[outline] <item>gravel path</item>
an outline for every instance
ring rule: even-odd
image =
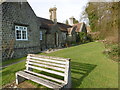
[[[4,64],[1,68],[0,66],[0,69],[5,68],[12,65],[25,61],[26,60],[20,60],[22,61],[15,62],[11,64],[5,65]]]
[[[58,51],[64,49],[64,48],[60,49],[54,49],[43,51],[41,52],[46,53],[50,53]],[[11,64],[5,65],[4,64],[1,68],[0,66],[0,69],[5,68],[12,65],[25,61],[26,60],[22,60]]]

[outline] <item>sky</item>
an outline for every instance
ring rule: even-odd
[[[88,0],[27,0],[36,14],[37,16],[42,17],[48,19],[49,19],[49,8],[56,7],[57,9],[57,21],[59,22],[63,22],[61,23],[65,22],[66,19],[68,19],[73,16],[78,20],[80,19],[80,15],[81,13],[84,9],[88,2]]]

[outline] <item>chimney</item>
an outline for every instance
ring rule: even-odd
[[[69,18],[69,24],[72,25],[73,25],[73,22],[75,18],[72,16],[73,17]]]
[[[51,20],[56,24],[57,23],[56,12],[57,8],[55,6],[54,8],[50,8],[49,10],[50,14],[50,20]]]

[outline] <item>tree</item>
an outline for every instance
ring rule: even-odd
[[[85,9],[86,9],[88,4],[87,5],[83,7],[83,10],[81,14],[80,13],[80,17],[79,21],[81,22],[85,22],[85,24],[89,25],[89,20],[88,15]]]
[[[65,24],[69,24],[68,20],[66,18]]]
[[[100,39],[105,39],[107,37],[111,37],[109,36],[115,37],[117,36],[118,26],[118,8],[119,6],[117,2],[103,2],[105,3],[101,2],[90,2],[88,6],[85,10],[87,12],[90,23],[90,28],[91,26],[92,31],[96,32],[99,31],[100,33]]]
[[[74,18],[73,20],[73,24],[75,24],[79,23],[77,19]]]

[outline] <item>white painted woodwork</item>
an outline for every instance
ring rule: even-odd
[[[70,58],[64,58],[58,57],[48,56],[40,55],[32,54],[28,54],[28,57],[35,57],[46,58],[50,59],[59,60],[66,61],[66,60],[70,61]]]
[[[61,83],[65,83],[65,81],[63,80],[58,79],[48,76],[41,74],[36,73],[28,70],[29,71],[25,70],[23,71],[25,71],[36,75],[42,77],[55,81]]]
[[[71,86],[71,80],[70,65],[70,60],[68,57],[67,59],[63,58],[53,57],[49,56],[37,55],[33,54],[29,54],[27,57],[26,65],[24,66],[26,66],[26,70],[17,72],[16,75],[16,84],[18,84],[26,79],[28,79],[40,84],[41,84],[49,88],[70,88]],[[33,71],[35,69],[41,71],[42,71],[53,74],[60,76],[61,76],[65,79],[61,80],[59,79],[54,77],[38,73]]]
[[[28,61],[32,61],[37,63],[48,64],[46,65],[51,65],[59,67],[61,67],[65,68],[65,65],[58,64],[47,62],[40,61],[36,60],[27,59]]]
[[[30,59],[38,60],[51,62],[55,63],[66,64],[66,62],[59,61],[55,60],[47,59],[35,57],[27,57]]]
[[[65,69],[56,67],[46,65],[35,63],[31,62],[27,62],[28,64],[40,66],[42,67],[54,69],[54,70],[65,71]]]
[[[29,65],[26,67],[28,67],[42,71],[43,71],[54,74],[62,76],[65,76],[65,74],[60,72],[55,71],[42,68]]]
[[[18,74],[16,75],[21,76],[27,79],[35,82],[43,85],[50,88],[58,88],[62,87],[62,85],[48,80],[35,76],[31,74],[27,73],[23,71],[20,71],[16,73]]]

